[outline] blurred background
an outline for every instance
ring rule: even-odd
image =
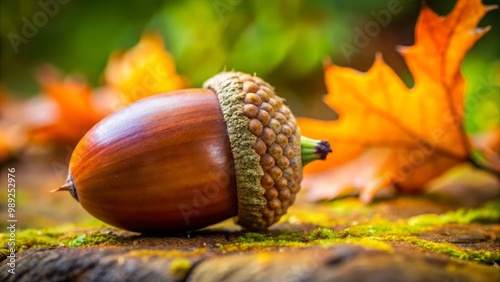
[[[371,66],[376,52],[381,52],[385,60],[411,88],[413,81],[403,59],[394,49],[399,45],[412,45],[416,20],[422,5],[422,1],[354,0],[349,1],[305,0],[272,1],[254,0],[120,1],[116,0],[104,1],[52,0],[31,1],[1,0],[0,107],[0,131],[14,131],[12,118],[38,120],[50,119],[50,107],[37,105],[34,101],[47,90],[40,81],[41,66],[48,64],[55,66],[64,74],[71,74],[84,81],[93,89],[103,86],[103,74],[111,54],[119,50],[129,49],[137,44],[145,31],[155,31],[163,37],[166,48],[175,61],[177,73],[186,78],[188,87],[200,87],[204,80],[226,68],[257,74],[275,86],[281,96],[285,97],[296,115],[324,119],[336,119],[335,112],[322,103],[322,98],[326,93],[323,77],[323,62],[328,59],[337,64],[365,71]],[[69,195],[52,195],[47,192],[64,182],[70,154],[75,144],[74,140],[54,139],[27,148],[23,142],[11,141],[12,152],[2,160],[2,183],[6,183],[6,167],[17,167],[19,226],[23,228],[92,220]],[[487,14],[478,26],[492,25],[492,30],[483,37],[468,54],[463,65],[463,71],[468,83],[467,97],[466,128],[471,133],[479,133],[500,124],[500,12],[496,10]],[[427,4],[436,12],[443,15],[451,11],[456,1],[426,0]],[[372,21],[378,22],[380,30],[371,34],[364,33],[368,40],[361,45],[356,42],[356,36]],[[399,12],[390,14],[390,18],[380,18],[381,11],[388,11],[390,3],[395,4]],[[5,209],[6,189],[2,188],[0,208]],[[484,0],[484,4],[498,4],[498,1]],[[28,103],[33,103],[33,108],[26,108]]]

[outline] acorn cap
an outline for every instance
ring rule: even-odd
[[[295,195],[299,191],[302,174],[301,147],[300,142],[301,135],[295,119],[289,108],[283,103],[283,99],[276,95],[273,87],[259,77],[239,72],[223,72],[206,81],[203,87],[214,90],[218,97],[226,124],[235,164],[238,204],[238,224],[246,228],[257,229],[264,229],[278,221],[295,200]]]

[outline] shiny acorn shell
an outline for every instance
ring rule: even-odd
[[[188,89],[154,96],[138,101],[104,119],[88,132],[75,149],[70,162],[69,175],[76,189],[75,197],[86,211],[102,221],[124,229],[141,232],[172,232],[198,229],[237,215],[238,210],[234,164],[226,126],[217,97],[213,91],[204,89]]]

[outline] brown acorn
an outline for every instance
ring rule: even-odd
[[[56,191],[67,190],[92,215],[109,224],[128,230],[142,232],[172,232],[194,230],[237,216],[237,223],[246,228],[255,229],[265,229],[279,220],[293,203],[300,188],[302,165],[316,159],[324,159],[331,150],[326,141],[317,141],[300,136],[300,131],[290,110],[270,85],[259,77],[237,72],[223,72],[205,82],[204,89],[187,89],[158,95],[143,99],[116,112],[95,125],[83,138],[76,147],[71,158],[67,182]]]

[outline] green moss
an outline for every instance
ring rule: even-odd
[[[293,232],[287,231],[289,232],[283,232],[273,236],[275,241],[280,242],[308,242],[307,238],[307,234],[305,232],[301,232],[297,231]]]
[[[268,234],[264,234],[251,232],[248,232],[243,235],[236,238],[234,242],[238,247],[242,247],[246,250],[246,247],[254,247],[258,246],[261,247],[284,246],[303,246],[306,239],[305,233],[301,232],[291,231],[287,231],[283,232],[276,232]],[[234,246],[230,247],[234,251]]]
[[[401,233],[406,234],[406,230],[400,228],[402,224],[395,223],[384,219],[376,219],[366,223],[362,223],[345,229],[344,231],[348,233],[348,235],[356,237],[377,236],[376,235]]]
[[[193,266],[193,264],[191,260],[183,258],[178,258],[173,261],[172,262],[170,266],[170,272],[181,277],[185,277],[189,271],[190,271]]]
[[[308,233],[304,232],[289,231],[264,234],[249,232],[235,239],[233,245],[228,244],[224,246],[224,250],[232,252],[246,250],[251,248],[255,248],[263,250],[263,248],[280,247],[290,247],[301,248],[314,246],[325,247],[330,247],[339,244],[347,244],[360,245],[365,247],[382,251],[392,252],[393,250],[391,246],[384,241],[367,238],[347,237],[345,232],[336,233],[330,229],[324,228],[318,228]]]
[[[432,252],[440,253],[457,259],[477,262],[480,263],[492,265],[500,261],[500,250],[494,252],[483,250],[476,250],[460,248],[449,243],[445,242],[433,242],[425,240],[415,236],[388,236],[386,237],[378,238],[378,240],[390,241],[399,242],[404,242],[412,244],[420,247]]]
[[[9,255],[10,255],[10,250],[7,245],[5,248],[0,249],[0,261],[4,259]]]
[[[364,222],[347,228],[342,231],[346,233],[346,236],[357,237],[381,236],[392,235],[404,236],[407,235],[424,232],[433,229],[427,226],[410,226],[405,220],[401,220],[394,222],[384,219],[375,219],[368,222]]]
[[[351,244],[369,248],[372,249],[387,252],[393,252],[393,247],[389,244],[388,243],[383,241],[384,240],[379,240],[375,238],[355,238],[347,237],[349,238],[342,239],[338,239],[334,242],[337,244]]]
[[[389,252],[393,251],[391,242],[402,242],[414,245],[431,252],[441,253],[454,258],[482,263],[491,265],[500,260],[500,250],[496,251],[474,250],[462,248],[446,242],[433,242],[422,239],[416,235],[439,228],[447,224],[465,224],[477,222],[500,222],[500,198],[475,209],[460,209],[439,215],[422,215],[403,220],[391,221],[376,214],[365,221],[359,222],[354,221],[347,225],[343,230],[336,232],[328,228],[321,227],[309,232],[290,231],[286,232],[270,232],[266,234],[248,232],[235,239],[233,245],[229,244],[223,246],[225,250],[235,251],[253,248],[294,247],[322,246],[326,247],[338,244],[355,244],[370,248]],[[307,222],[309,215],[302,217],[303,213],[296,218],[297,212],[287,219],[288,221]],[[359,201],[344,199],[349,207],[355,208]],[[316,225],[328,226],[325,222],[331,223],[333,219],[328,219]],[[322,214],[323,219],[333,216]],[[342,212],[338,206],[334,212]],[[317,216],[313,221],[317,224]]]
[[[310,241],[326,239],[332,239],[337,238],[337,236],[332,230],[325,228],[318,228],[311,232],[308,238],[309,240]]]
[[[205,248],[198,248],[191,251],[186,251],[174,249],[170,250],[155,250],[147,249],[133,250],[127,253],[127,256],[146,257],[151,257],[151,256],[167,258],[178,258],[193,257],[197,257],[207,252]]]
[[[397,234],[396,232],[383,234],[382,230],[386,230],[387,226],[375,226],[371,225],[365,229],[375,231],[373,232],[358,232],[342,231],[336,233],[329,229],[323,228],[319,228],[314,230],[308,234],[297,232],[289,232],[278,234],[271,234],[265,235],[257,233],[247,233],[239,237],[234,240],[234,246],[229,244],[223,247],[227,251],[242,251],[251,248],[261,249],[265,247],[296,247],[300,248],[314,246],[329,247],[339,244],[352,244],[387,252],[392,252],[393,248],[390,243],[393,242],[402,242],[411,244],[422,248],[428,251],[444,254],[454,258],[486,264],[493,264],[500,261],[500,251],[489,251],[464,249],[445,242],[433,242],[425,240],[413,235]]]
[[[106,233],[95,229],[96,228],[88,229],[80,228],[73,226],[64,226],[60,227],[43,229],[28,229],[20,231],[16,233],[16,248],[17,252],[32,248],[67,246],[74,247],[100,245],[106,244],[111,245],[126,241],[126,239],[116,235]],[[9,233],[0,234],[0,256],[3,256],[7,249],[7,245]]]
[[[331,226],[339,224],[347,223],[347,220],[342,218],[338,218],[331,215],[328,210],[320,211],[322,210],[317,210],[313,212],[311,211],[294,209],[293,205],[288,214],[283,216],[281,222],[286,222],[292,224],[310,224],[320,226]]]
[[[266,235],[258,233],[250,232],[246,233],[244,235],[237,238],[236,238],[235,242],[244,244],[247,243],[247,244],[252,243],[263,242],[269,239],[268,238]]]
[[[475,222],[482,223],[495,223],[500,221],[500,199],[497,199],[486,204],[481,207],[473,209],[460,209],[442,214],[426,214],[413,217],[408,220],[408,224],[414,226],[427,226],[440,225],[450,223],[471,223]]]
[[[83,245],[85,243],[85,239],[86,235],[79,235],[81,236],[77,236],[77,238],[69,242],[68,241],[68,246],[73,247],[77,247]]]
[[[95,231],[85,234],[79,235],[74,239],[68,242],[67,245],[71,247],[89,246],[100,245],[104,243],[107,244],[112,245],[116,243],[122,239],[121,237],[114,235],[107,234],[99,231]]]
[[[368,206],[359,200],[358,198],[350,197],[330,202],[328,205],[332,212],[337,215],[351,215],[353,212],[358,214],[367,215],[371,213],[376,210],[377,204],[373,204]]]

